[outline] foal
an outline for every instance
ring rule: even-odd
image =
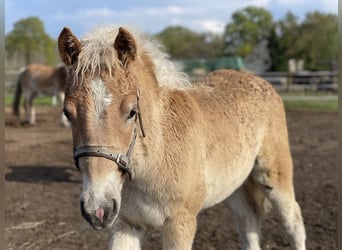
[[[67,28],[63,29],[58,40],[59,53],[68,69],[68,73],[64,111],[70,122],[73,136],[75,162],[82,175],[82,188],[80,206],[83,217],[97,230],[110,229],[110,249],[140,249],[140,240],[146,227],[151,226],[161,230],[164,249],[191,249],[196,230],[196,219],[199,212],[226,199],[235,215],[245,249],[259,249],[261,216],[265,211],[266,205],[270,202],[278,213],[294,248],[305,250],[305,231],[300,209],[295,197],[293,182],[293,169],[289,146],[283,101],[269,83],[259,77],[230,70],[222,70],[211,73],[203,79],[191,86],[182,74],[177,73],[172,64],[154,43],[123,28],[100,27],[80,40]]]

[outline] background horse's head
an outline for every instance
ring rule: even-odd
[[[68,69],[68,77],[65,93],[64,112],[70,122],[73,136],[74,154],[76,164],[82,174],[83,183],[80,204],[83,217],[96,229],[108,228],[112,225],[119,212],[121,200],[121,189],[128,173],[130,178],[134,178],[130,166],[130,156],[136,140],[137,115],[139,111],[138,100],[138,88],[142,82],[149,82],[149,84],[157,84],[151,69],[146,71],[141,68],[153,67],[150,61],[138,56],[136,40],[125,28],[112,30],[104,29],[91,33],[82,40],[78,40],[68,28],[64,28],[59,36],[58,45],[60,55]]]

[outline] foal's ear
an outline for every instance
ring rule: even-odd
[[[114,48],[117,50],[119,59],[123,64],[125,66],[131,61],[135,60],[137,53],[137,49],[135,41],[132,35],[125,29],[121,27],[120,27],[116,38],[114,44]]]
[[[58,38],[58,47],[60,56],[64,63],[68,66],[73,65],[77,60],[79,54],[81,50],[81,44],[79,40],[73,34],[69,28],[65,27],[61,32]]]

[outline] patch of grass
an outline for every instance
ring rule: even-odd
[[[337,111],[338,109],[338,101],[336,100],[327,100],[323,101],[315,100],[285,100],[284,103],[286,109],[296,109],[309,110],[328,111]]]
[[[33,102],[34,105],[41,106],[51,106],[52,102],[52,97],[40,96],[42,97],[36,97]],[[13,100],[14,96],[11,94],[6,94],[5,97],[5,105],[12,105]],[[23,98],[21,98],[21,106],[23,102]]]

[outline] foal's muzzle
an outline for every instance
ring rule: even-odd
[[[107,203],[102,205],[102,207],[99,207],[95,209],[88,206],[86,206],[85,202],[81,201],[80,206],[81,214],[95,230],[98,230],[107,229],[112,226],[113,222],[115,219],[118,213],[118,209],[117,202],[113,199],[107,202]]]

